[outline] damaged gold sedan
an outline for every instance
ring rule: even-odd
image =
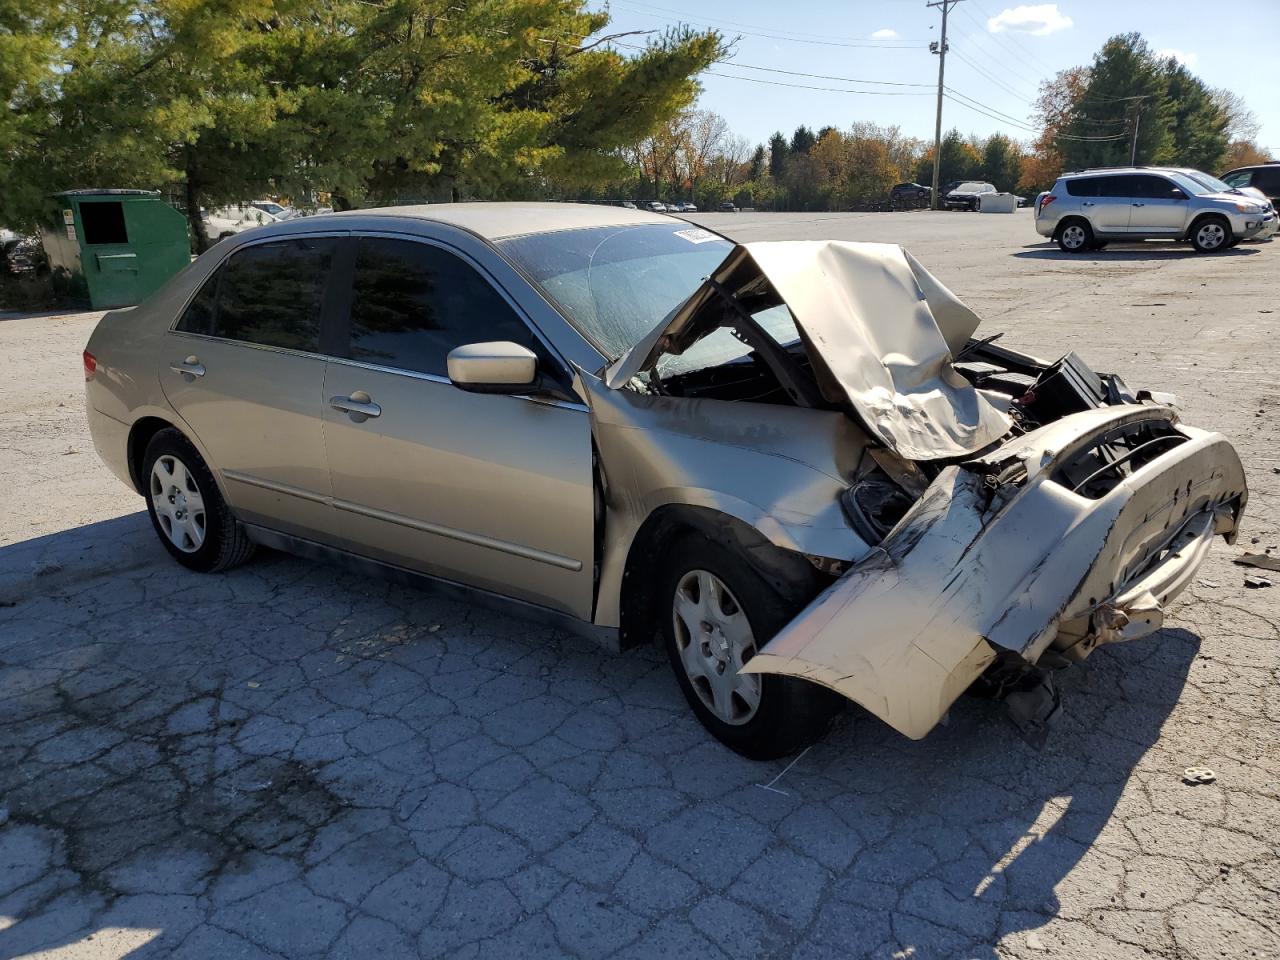
[[[226,569],[262,543],[388,573],[463,585],[584,627],[620,647],[662,639],[683,692],[699,720],[721,741],[751,757],[778,757],[816,738],[849,699],[911,738],[924,737],[968,688],[1004,699],[1023,731],[1039,737],[1058,704],[1051,674],[1107,643],[1135,639],[1160,628],[1165,607],[1191,579],[1216,535],[1233,540],[1248,495],[1239,459],[1224,437],[1185,426],[1159,395],[1131,391],[1118,376],[1096,374],[1073,352],[1050,364],[976,335],[979,319],[897,245],[810,241],[737,245],[701,228],[632,210],[564,205],[459,205],[357,212],[253,231],[217,247],[138,310],[107,314],[86,351],[90,421],[102,457],[145,497],[162,544],[192,569]],[[270,261],[269,288],[251,269],[255,255]]]

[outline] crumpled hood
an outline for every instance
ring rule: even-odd
[[[1003,437],[1011,422],[954,369],[953,360],[979,325],[980,319],[899,245],[834,241],[757,242],[736,246],[702,286],[663,322],[606,371],[605,382],[614,389],[622,388],[635,374],[651,369],[663,354],[680,354],[719,325],[717,313],[703,308],[719,298],[712,282],[734,290],[760,276],[765,277],[793,315],[825,400],[850,407],[873,436],[904,458],[915,460],[945,459],[972,454]]]

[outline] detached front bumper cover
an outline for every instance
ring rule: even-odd
[[[1118,427],[1148,421],[1177,422],[1169,408],[1125,404],[1072,415],[1011,442],[985,457],[944,469],[882,543],[798,615],[743,668],[747,672],[785,674],[821,683],[858,703],[910,738],[920,739],[936,725],[954,701],[1000,653],[1011,652],[1034,664],[1050,646],[1065,657],[1081,658],[1101,643],[1132,639],[1160,627],[1164,607],[1189,581],[1215,534],[1233,538],[1247,495],[1240,459],[1224,437],[1182,426],[1175,428],[1185,439],[1122,479],[1097,500],[1078,494],[1052,478],[1057,468]]]

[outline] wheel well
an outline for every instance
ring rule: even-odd
[[[134,423],[129,433],[127,455],[131,479],[136,491],[145,496],[145,487],[143,483],[143,459],[147,446],[156,433],[163,429],[172,427],[172,424],[158,417],[143,417]]]
[[[1073,223],[1079,223],[1092,228],[1087,218],[1081,215],[1076,214],[1063,217],[1058,223],[1055,229],[1055,236],[1063,230],[1067,226]]]
[[[802,555],[777,547],[747,523],[713,509],[680,504],[662,506],[649,515],[632,541],[623,573],[620,602],[620,643],[624,649],[653,641],[659,626],[656,591],[664,557],[679,539],[691,535],[713,539],[735,550],[782,596],[806,603],[831,581]]]
[[[1201,224],[1208,220],[1217,220],[1222,222],[1225,226],[1229,236],[1234,236],[1234,231],[1232,230],[1230,221],[1224,214],[1213,212],[1205,212],[1195,217],[1188,228],[1185,238],[1189,239],[1195,232]]]

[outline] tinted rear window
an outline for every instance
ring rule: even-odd
[[[1079,197],[1096,197],[1100,195],[1099,190],[1104,181],[1111,179],[1106,177],[1091,177],[1066,180],[1066,188],[1069,195]]]
[[[178,323],[179,330],[262,345],[312,352],[317,352],[324,294],[336,244],[334,238],[298,238],[253,245],[234,254],[204,285]]]

